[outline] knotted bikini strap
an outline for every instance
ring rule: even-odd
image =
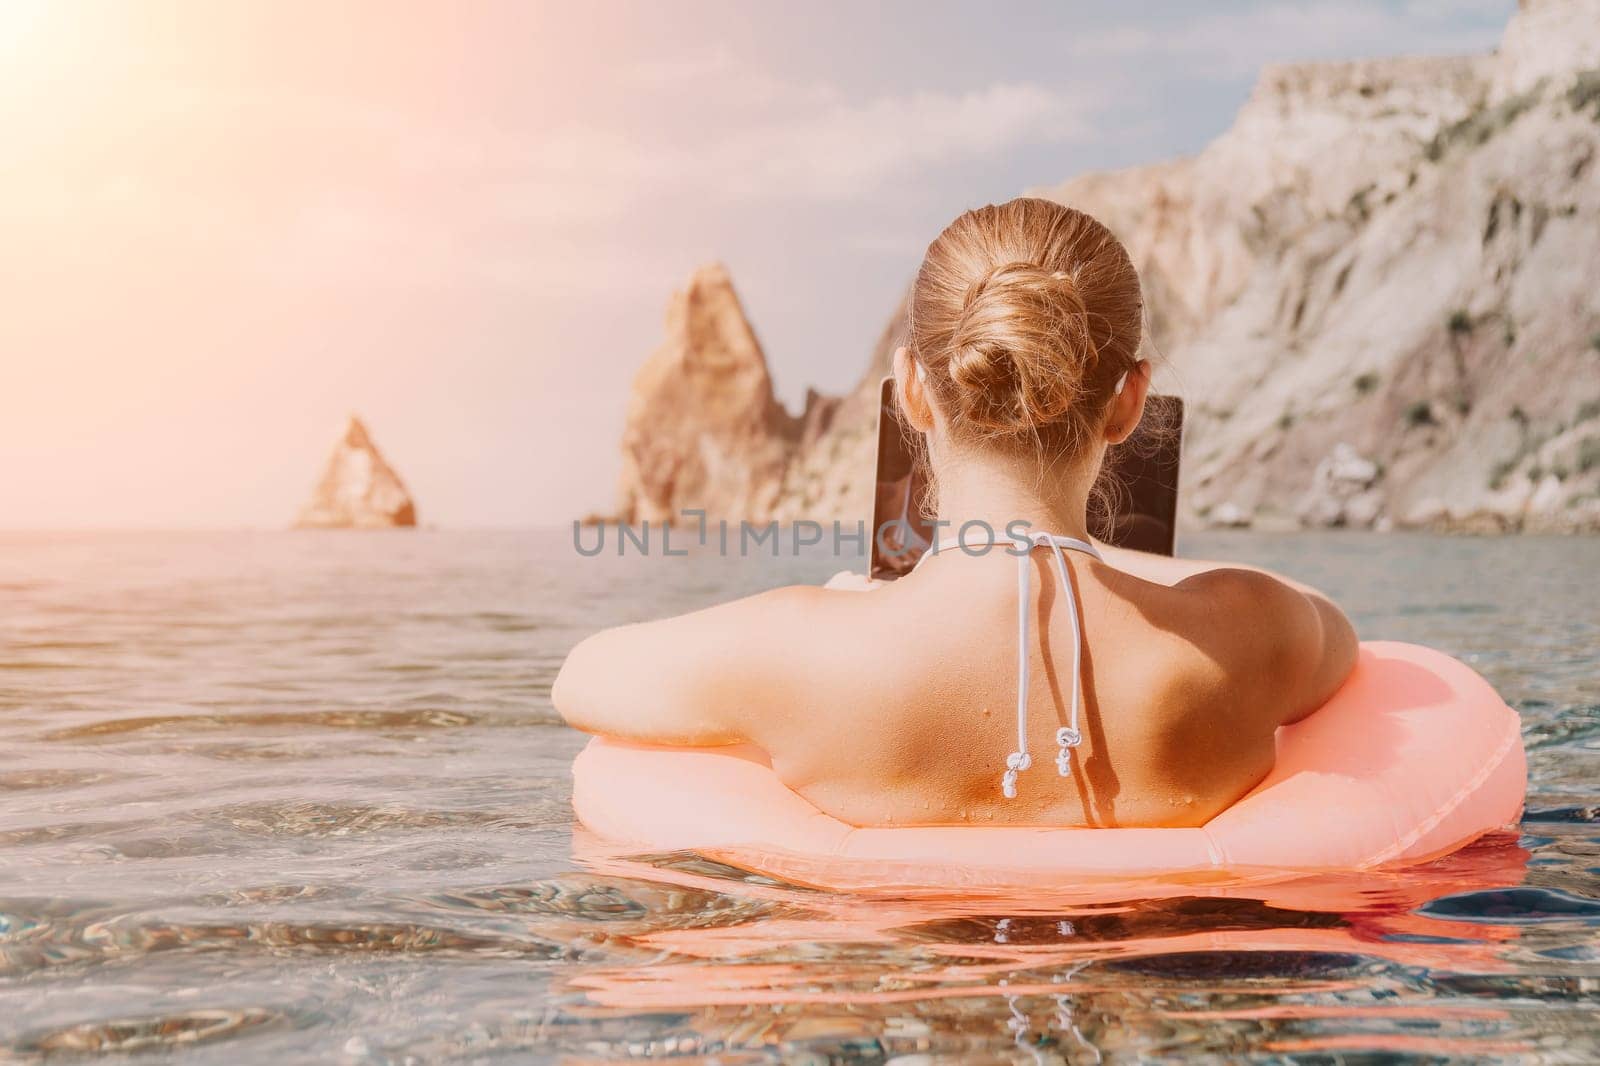
[[[1016,798],[1018,774],[1030,768],[1032,762],[1028,747],[1028,703],[1030,668],[1031,548],[1048,545],[1052,550],[1073,633],[1073,665],[1069,724],[1057,730],[1056,740],[1060,748],[1057,760],[1058,774],[1066,777],[1070,772],[1070,749],[1081,745],[1080,716],[1081,701],[1082,629],[1076,595],[1065,561],[1063,548],[1081,551],[1099,560],[1101,555],[1092,544],[1078,539],[1039,532],[1030,534],[1012,534],[1011,539],[1025,549],[1018,554],[1018,622],[1017,749],[1007,757],[1001,788],[1006,799]]]
[[[1007,536],[1018,548],[1018,679],[1016,712],[1017,748],[1007,756],[1001,789],[1007,799],[1015,798],[1018,775],[1032,766],[1032,759],[1028,749],[1027,722],[1030,664],[1031,550],[1045,545],[1052,549],[1060,582],[1069,612],[1073,636],[1073,667],[1069,724],[1057,729],[1056,740],[1060,748],[1057,759],[1058,774],[1066,777],[1070,772],[1070,750],[1081,744],[1080,713],[1082,698],[1081,674],[1083,643],[1080,615],[1076,596],[1065,561],[1063,549],[1080,551],[1100,561],[1104,561],[1094,545],[1083,540],[1040,532],[1025,534],[1008,532]],[[942,543],[935,543],[917,564],[947,547]]]

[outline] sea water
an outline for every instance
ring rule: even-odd
[[[850,900],[771,882],[687,854],[646,856],[634,867],[588,868],[574,861],[567,766],[583,741],[557,721],[548,689],[567,649],[595,628],[688,609],[781,583],[822,580],[856,558],[577,555],[570,533],[415,532],[379,533],[0,533],[0,1059],[172,1058],[219,1063],[612,1060],[652,1056],[739,1062],[1112,1062],[1154,1058],[1591,1062],[1600,1060],[1600,780],[1600,540],[1225,534],[1184,537],[1184,552],[1271,565],[1326,589],[1348,607],[1363,637],[1427,642],[1469,661],[1521,712],[1532,781],[1521,831],[1426,868],[1240,897],[966,901]]]

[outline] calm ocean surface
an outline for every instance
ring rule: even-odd
[[[687,609],[782,582],[821,580],[840,566],[835,559],[578,558],[567,533],[414,533],[0,534],[0,1060],[123,1058],[217,1062],[597,1061],[652,1056],[736,1062],[1112,1062],[1197,1056],[1305,1061],[1600,1061],[1600,540],[1224,535],[1186,537],[1183,552],[1264,563],[1324,587],[1348,607],[1363,636],[1430,643],[1473,663],[1522,714],[1532,781],[1522,833],[1429,867],[1238,899],[1119,900],[1078,907],[849,900],[777,885],[683,855],[655,856],[639,868],[651,881],[574,862],[567,765],[582,742],[553,715],[548,688],[568,647],[595,628]]]

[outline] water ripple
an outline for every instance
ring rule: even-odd
[[[1474,664],[1522,715],[1532,784],[1522,833],[1414,870],[1285,883],[1249,893],[1080,901],[842,898],[677,852],[574,863],[568,767],[582,740],[560,726],[548,690],[567,648],[593,629],[683,610],[787,581],[818,581],[840,568],[837,559],[573,558],[569,534],[418,532],[411,536],[315,534],[0,534],[0,859],[0,1060],[181,1059],[210,1062],[611,1060],[651,1056],[736,1062],[984,1061],[1599,1061],[1600,790],[1593,769],[1600,738],[1600,613],[1584,575],[1600,572],[1600,539],[1509,541],[1347,536],[1186,536],[1185,551],[1279,567],[1348,603],[1365,637],[1431,643]]]
[[[15,1051],[54,1059],[65,1055],[145,1053],[155,1051],[171,1051],[240,1036],[261,1028],[286,1022],[284,1015],[262,1007],[198,1009],[177,1013],[140,1017],[110,1019],[21,1034],[14,1044]]]

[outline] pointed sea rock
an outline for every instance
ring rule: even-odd
[[[685,289],[674,294],[667,311],[664,343],[646,360],[633,381],[623,438],[618,518],[626,522],[682,521],[683,508],[703,509],[709,522],[721,518],[763,521],[773,516],[785,472],[801,438],[802,426],[775,398],[765,356],[724,267],[714,263],[696,270]]]
[[[294,524],[298,528],[375,528],[414,527],[417,523],[414,503],[403,483],[375,446],[367,429],[358,417],[352,415],[342,436],[335,447],[312,497],[300,512]]]

